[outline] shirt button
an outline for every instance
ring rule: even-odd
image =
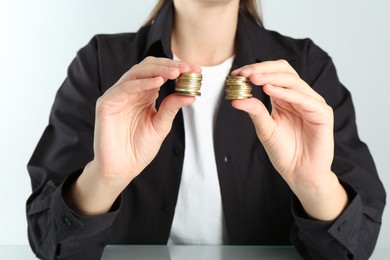
[[[346,220],[345,220],[337,227],[337,231],[339,232],[343,232],[342,231],[346,222]]]
[[[225,164],[229,163],[227,162],[229,161],[227,156],[225,156],[224,159]]]
[[[67,226],[71,226],[72,224],[71,220],[67,217],[64,217],[64,221]]]
[[[334,240],[331,242],[335,245],[336,245],[340,246],[341,244],[339,241],[335,240]]]

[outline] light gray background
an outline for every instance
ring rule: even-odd
[[[141,25],[154,4],[156,0],[114,0],[110,1],[96,0],[33,0],[0,0],[0,177],[0,244],[27,244],[25,212],[25,201],[30,193],[30,184],[28,175],[25,167],[47,123],[49,112],[56,91],[66,76],[66,69],[80,47],[84,46],[93,35],[99,33],[110,33],[134,31]],[[380,176],[388,191],[390,191],[390,161],[388,150],[390,146],[389,88],[390,32],[390,2],[385,0],[340,0],[317,1],[307,0],[284,1],[280,0],[263,0],[263,10],[266,27],[294,37],[310,37],[333,57],[341,80],[352,92],[356,108],[360,136],[368,144],[375,159]],[[390,215],[387,209],[383,219],[383,225],[377,246],[390,248]]]

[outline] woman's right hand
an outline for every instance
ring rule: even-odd
[[[194,97],[172,94],[165,98],[156,112],[155,104],[159,89],[167,80],[176,78],[183,72],[200,72],[200,68],[185,63],[163,58],[148,57],[140,63],[134,66],[128,71],[109,89],[98,100],[96,107],[96,115],[94,139],[94,158],[86,167],[84,171],[70,190],[67,201],[79,212],[86,215],[94,215],[107,212],[117,197],[134,178],[151,162],[158,152],[163,141],[170,131],[174,118],[181,107],[191,104],[195,101]]]

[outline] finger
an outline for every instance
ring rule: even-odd
[[[200,72],[202,68],[196,65],[181,61],[178,61],[166,58],[155,57],[149,56],[150,57],[146,57],[142,62],[138,64],[153,64],[161,66],[172,67],[176,67],[180,69],[182,73],[183,72],[191,71],[192,72]]]
[[[165,81],[162,77],[158,77],[132,80],[125,81],[119,84],[115,85],[109,89],[107,90],[105,94],[106,98],[112,99],[113,101],[126,100],[129,95],[131,95],[149,90],[156,89],[160,88],[164,83]]]
[[[315,91],[304,81],[295,74],[287,73],[261,73],[259,74],[252,74],[250,77],[250,81],[256,85],[264,85],[269,84],[275,86],[279,86],[297,91],[298,92],[303,93],[319,100],[323,102],[323,97]]]
[[[148,78],[157,77],[159,76],[165,79],[164,80],[177,78],[181,72],[181,70],[178,65],[176,66],[169,66],[151,63],[147,63],[149,64],[138,64],[134,66],[126,73],[122,79],[122,81],[125,80],[141,79]]]
[[[291,73],[297,75],[299,75],[297,73],[286,60],[278,60],[274,61],[268,61],[247,65],[242,67],[235,70],[230,73],[234,76],[239,76],[237,75],[249,77],[251,74],[262,73],[273,73],[278,72]]]
[[[176,67],[181,65],[185,65],[194,66],[198,68],[200,67],[183,61],[179,61],[167,58],[157,57],[149,56],[147,57],[138,64],[149,64],[151,63],[166,66]]]
[[[120,82],[123,81],[128,80],[139,79],[150,78],[159,76],[164,78],[166,80],[170,79],[174,79],[178,77],[182,71],[190,70],[190,67],[168,66],[150,63],[148,64],[138,64],[134,66],[126,73],[124,75],[120,80]]]
[[[162,77],[165,81],[169,79],[174,79],[178,77],[180,73],[187,72],[197,72],[197,68],[192,66],[186,66],[172,67],[162,66],[154,64],[149,64],[145,65],[136,65],[122,76],[115,85],[128,84],[127,81],[137,80],[142,79]]]
[[[186,72],[200,72],[200,67],[193,65],[186,64],[182,63],[174,64],[174,66],[167,66],[162,64],[156,63],[149,63],[145,64],[138,64],[132,67],[129,71],[124,74],[118,82],[120,83],[126,80],[139,79],[155,77],[160,76],[164,78],[165,80],[177,78],[181,73]]]
[[[237,109],[247,112],[251,118],[255,127],[258,136],[260,140],[263,144],[271,138],[276,129],[276,125],[263,103],[259,100],[255,98],[251,98],[247,99],[241,100],[236,100],[232,101],[232,106]]]
[[[263,88],[265,93],[274,99],[280,100],[292,104],[300,112],[303,117],[312,122],[321,123],[326,123],[331,118],[327,117],[332,115],[332,111],[331,107],[327,105],[325,101],[314,98],[312,96],[289,89],[266,84]]]
[[[195,97],[190,96],[186,96],[175,94],[171,94],[163,100],[156,115],[153,119],[153,123],[155,131],[161,138],[165,138],[169,132],[172,126],[172,123],[176,115],[180,108],[187,106],[191,104],[195,101]]]

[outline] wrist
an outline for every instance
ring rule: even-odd
[[[346,207],[348,203],[348,196],[344,188],[340,183],[336,175],[332,172],[330,172],[327,178],[325,178],[320,182],[310,185],[303,186],[299,186],[294,192],[298,198],[307,214],[312,218],[324,221],[331,221],[337,218],[343,211]]]
[[[126,182],[116,176],[105,175],[100,173],[93,162],[88,163],[79,177],[68,189],[65,193],[64,197],[66,202],[73,210],[82,215],[89,216],[94,216],[104,214],[108,212],[119,195],[128,184],[128,181]]]

